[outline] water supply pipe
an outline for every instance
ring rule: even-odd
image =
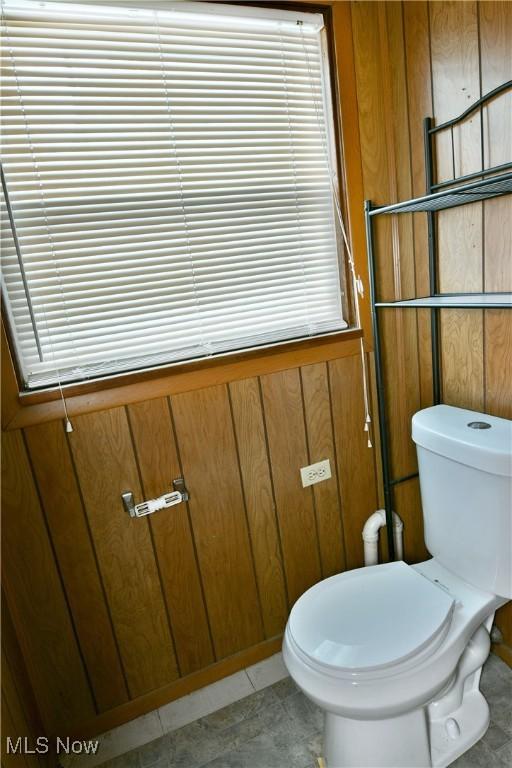
[[[379,509],[370,516],[366,522],[363,529],[362,536],[364,544],[364,558],[365,566],[374,565],[378,564],[378,548],[379,532],[382,527],[386,527],[386,514],[384,509]],[[393,511],[393,535],[396,559],[399,560],[403,559],[403,522],[397,514]]]

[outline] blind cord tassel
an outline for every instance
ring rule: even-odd
[[[60,379],[60,374],[57,368],[57,373],[59,377],[58,382],[59,391],[61,399],[64,412],[64,419],[65,429],[66,433],[72,433],[74,430],[68,414],[66,400],[63,391]]]

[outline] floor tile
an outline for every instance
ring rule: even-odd
[[[504,746],[511,739],[510,735],[499,726],[492,722],[483,738],[484,743],[492,750],[497,750]]]
[[[480,685],[482,692],[489,702],[501,698],[506,695],[512,698],[512,672],[508,666],[498,657],[491,653],[483,668]]]
[[[476,744],[468,751],[450,765],[450,768],[509,768],[511,766],[504,764],[498,753],[491,750],[481,741]]]
[[[492,724],[499,726],[504,732],[508,734],[509,738],[512,738],[512,694],[506,693],[498,697],[493,697],[492,699],[486,695],[490,705],[491,719]]]
[[[512,739],[507,744],[498,750],[496,754],[498,755],[504,766],[508,766],[506,767],[509,768],[512,766]]]
[[[227,753],[206,764],[205,768],[268,768],[309,768],[314,766],[313,758],[306,745],[302,742],[290,742],[289,738],[281,734],[274,734],[270,732],[262,734],[243,744],[237,749]]]
[[[306,698],[304,694],[300,692],[283,700],[283,706],[289,718],[290,724],[290,729],[294,731],[299,738],[307,736],[322,729],[323,727],[323,715],[322,711]]]
[[[128,753],[120,756],[119,756],[101,764],[101,768],[139,768],[139,763],[138,756],[135,750]]]
[[[282,700],[286,698],[299,692],[300,690],[291,677],[287,677],[271,685],[272,689],[279,699]]]
[[[210,727],[206,718],[169,735],[169,741],[171,760],[174,768],[190,768],[190,766],[201,766],[221,756],[241,748],[244,744],[258,736],[271,733],[276,734],[287,734],[289,726],[288,718],[280,703],[272,705],[224,730],[220,730]]]

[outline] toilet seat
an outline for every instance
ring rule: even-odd
[[[296,603],[290,615],[288,627],[293,644],[306,663],[328,674],[337,676],[366,677],[368,673],[383,676],[394,673],[398,664],[407,666],[423,660],[434,652],[443,641],[449,629],[456,600],[448,591],[430,581],[415,569],[402,562],[393,563],[346,572],[320,582],[307,591]]]

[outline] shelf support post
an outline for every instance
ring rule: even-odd
[[[367,247],[368,253],[373,334],[377,393],[380,434],[380,448],[382,467],[385,512],[386,516],[386,529],[389,558],[390,562],[395,559],[395,550],[393,532],[393,489],[391,480],[389,435],[386,414],[386,407],[384,389],[383,364],[380,340],[380,333],[376,291],[376,263],[373,242],[372,222],[370,217],[371,201],[365,200],[365,216]]]
[[[440,333],[439,310],[432,307],[430,311],[431,321],[432,378],[433,388],[433,405],[441,403],[441,375],[440,344],[439,339]],[[429,279],[429,286],[430,296],[438,294],[438,280],[436,250],[436,223],[434,211],[427,211],[428,239]],[[432,124],[432,118],[428,117],[424,119],[425,173],[426,171],[426,194],[431,195],[434,182],[434,170],[431,132]]]

